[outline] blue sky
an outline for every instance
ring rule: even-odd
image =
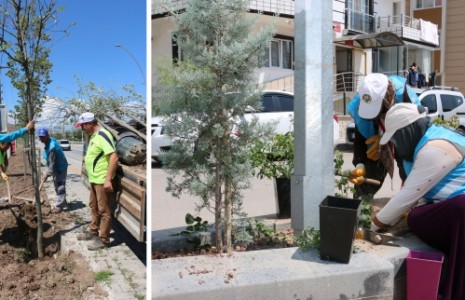
[[[76,25],[70,28],[70,35],[62,39],[52,48],[50,59],[54,65],[51,75],[52,82],[48,87],[48,95],[66,99],[79,96],[75,74],[85,83],[92,81],[98,86],[118,90],[123,84],[134,84],[137,92],[146,97],[145,80],[138,65],[142,68],[143,74],[147,76],[146,59],[146,0],[58,0],[58,6],[63,7],[64,11],[58,14],[58,28],[65,28],[67,24],[75,21]],[[17,99],[17,92],[9,83],[10,79],[2,71],[3,95],[3,103],[7,105],[7,110],[13,110]],[[116,45],[122,45],[124,48],[117,48]]]

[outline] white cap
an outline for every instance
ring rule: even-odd
[[[372,119],[378,116],[381,109],[383,100],[387,91],[388,83],[389,81],[387,76],[383,74],[379,73],[373,73],[367,75],[362,82],[359,87],[358,91],[360,98],[360,103],[358,112],[360,117],[367,119]]]
[[[94,114],[89,112],[85,112],[79,116],[78,121],[75,125],[74,127],[77,128],[81,126],[82,124],[92,122],[96,120]]]
[[[385,126],[386,130],[382,137],[381,136],[380,144],[384,145],[384,144],[388,143],[397,130],[401,129],[413,123],[419,119],[426,116],[426,110],[420,113],[418,105],[410,103],[400,103],[396,104],[389,109],[386,115],[385,122]]]

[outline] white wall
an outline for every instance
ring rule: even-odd
[[[375,1],[374,10],[376,18],[377,16],[382,17],[390,15],[392,15],[393,5],[393,3],[399,1],[397,0],[377,0],[379,1]]]
[[[172,59],[172,44],[171,39],[172,33],[175,29],[175,26],[172,20],[172,17],[167,17],[165,18],[155,19],[151,21],[152,31],[151,45],[152,47],[151,55],[152,61],[152,87],[157,83],[158,79],[156,68],[157,64],[162,62],[171,63]]]

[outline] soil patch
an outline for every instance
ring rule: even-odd
[[[80,254],[73,252],[65,254],[60,253],[60,232],[72,226],[75,218],[67,211],[52,214],[48,199],[53,199],[56,194],[48,195],[44,187],[40,193],[40,199],[44,202],[41,206],[43,226],[43,240],[44,258],[38,259],[37,251],[37,213],[35,201],[35,193],[28,158],[24,156],[23,148],[21,144],[16,148],[16,154],[9,157],[9,165],[7,173],[10,192],[12,199],[11,203],[6,200],[8,193],[8,187],[6,182],[0,179],[0,243],[0,265],[3,269],[0,273],[0,299],[106,299],[106,293],[96,286],[94,275],[87,263]]]
[[[246,246],[235,246],[233,251],[238,252],[261,250],[284,248],[297,246],[295,242],[292,228],[273,232],[271,228],[263,230],[267,232],[266,236],[255,238],[253,242]],[[152,251],[152,259],[163,259],[167,258],[188,256],[221,254],[213,247],[210,249],[195,249],[192,247],[188,247],[181,249],[172,249],[172,251]],[[405,217],[402,220],[385,232],[397,236],[402,236],[410,232]],[[355,243],[356,251],[376,251],[378,246],[368,241],[363,240],[360,236]],[[389,200],[389,198],[377,198],[372,201],[373,211],[373,215],[377,213]]]

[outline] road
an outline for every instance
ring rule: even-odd
[[[82,144],[73,144],[75,143],[71,144],[71,151],[64,151],[64,153],[67,159],[69,165],[68,168],[68,174],[82,175],[81,174],[81,167],[82,163],[83,149]]]
[[[194,214],[199,216],[210,224],[214,223],[214,215],[208,211],[204,210],[199,213],[195,211],[197,198],[189,195],[182,195],[179,199],[172,197],[166,190],[166,174],[160,165],[152,166],[152,210],[151,214],[152,220],[152,231],[156,231],[166,229],[184,227],[186,226],[184,219],[186,213]],[[244,199],[243,203],[244,211],[247,212],[248,217],[255,217],[276,214],[276,202],[273,181],[268,179],[261,179],[253,178],[251,188],[244,192]],[[393,194],[400,189],[400,180],[397,169],[395,175],[392,181],[387,177],[379,192],[376,194],[376,198],[392,197]],[[351,163],[353,155],[351,151],[343,151],[344,165],[342,170],[353,168]]]

